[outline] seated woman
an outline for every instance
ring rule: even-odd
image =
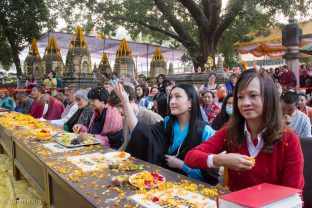
[[[30,74],[29,73],[28,78],[25,83],[25,87],[29,89],[33,89],[32,88],[37,85],[37,81],[35,79],[33,74]]]
[[[89,123],[93,113],[93,109],[91,105],[87,96],[88,95],[88,91],[84,90],[78,90],[74,95],[74,97],[78,106],[78,110],[76,112],[64,125],[64,130],[71,132],[73,132],[73,126],[76,124],[81,124],[85,126],[88,126]]]
[[[221,110],[219,114],[217,116],[213,121],[211,124],[211,126],[214,130],[218,130],[222,128],[230,119],[233,113],[233,94],[231,93],[229,93],[225,98],[221,108]]]
[[[136,86],[135,87],[135,91],[137,104],[138,104],[143,107],[144,107],[144,105],[145,99],[148,97],[146,96],[148,93],[148,87],[147,89],[145,85],[138,85]]]
[[[153,106],[152,110],[158,114],[163,118],[165,118],[167,115],[168,104],[167,101],[167,97],[165,93],[157,93],[153,98],[154,105]]]
[[[166,93],[166,87],[168,83],[167,79],[165,74],[159,74],[156,79],[158,88],[158,91],[161,93]]]
[[[148,95],[144,101],[144,107],[148,109],[149,110],[151,110],[152,109],[154,104],[153,99],[154,96],[158,93],[159,93],[157,85],[155,87],[154,85],[151,89],[149,96]]]
[[[209,124],[211,124],[215,118],[216,118],[220,111],[220,109],[218,105],[214,103],[215,95],[212,91],[204,91],[202,95],[203,95],[203,105],[202,103],[201,108],[205,113],[208,119]]]
[[[6,89],[5,91],[3,90],[1,91],[0,92],[0,108],[5,108],[3,109],[11,110],[11,112],[14,108],[14,104],[13,100],[9,95],[8,91]]]
[[[263,183],[269,183],[301,189],[304,187],[303,168],[303,156],[299,139],[293,131],[285,127],[281,110],[278,93],[275,85],[272,79],[262,71],[258,73],[254,70],[245,70],[238,80],[233,95],[234,95],[233,114],[230,123],[217,132],[212,138],[191,150],[186,154],[185,163],[192,168],[206,169],[223,166],[228,168],[228,184],[231,191],[235,191]],[[219,154],[225,150],[227,154]]]
[[[114,108],[107,104],[109,93],[102,87],[98,87],[90,90],[87,95],[89,99],[94,111],[90,121],[89,125],[78,124],[74,125],[73,130],[75,132],[80,132],[79,137],[80,140],[85,140],[91,136],[95,137],[101,141],[103,145],[108,146],[112,148],[117,149],[121,146],[123,142],[122,127],[122,117],[116,108]]]
[[[9,110],[13,110],[14,108],[14,103],[13,99],[9,96],[9,92],[7,90],[4,90],[0,91],[0,108],[3,108]]]
[[[193,86],[185,84],[181,84],[172,89],[169,104],[170,110],[168,115],[164,120],[153,125],[149,125],[139,122],[132,109],[129,100],[129,98],[122,85],[117,85],[114,90],[121,101],[124,107],[126,117],[129,128],[132,133],[131,138],[126,148],[126,152],[129,152],[133,156],[141,159],[167,168],[169,167],[176,171],[197,179],[213,184],[217,184],[218,180],[218,173],[216,169],[206,171],[202,171],[198,169],[192,169],[185,165],[183,161],[187,152],[209,138],[214,134],[214,130],[203,122],[201,119],[197,94]]]

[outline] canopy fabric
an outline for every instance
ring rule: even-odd
[[[172,60],[170,61],[178,60],[187,52],[184,50],[176,49],[145,43],[139,43],[127,41],[132,53],[133,58],[152,58],[155,52],[157,47],[159,47],[162,53],[166,60]],[[96,58],[101,59],[104,49],[104,41],[105,43],[105,52],[108,54],[109,58],[115,57],[116,52],[120,45],[121,40],[113,39],[109,38],[101,39],[96,38],[96,36],[85,36],[91,55]],[[54,36],[63,56],[66,55],[71,40],[74,34],[59,32],[51,32],[43,34],[37,41],[38,48],[46,48],[50,37]]]
[[[301,52],[307,54],[312,55],[312,43],[310,44],[309,44],[305,46],[300,49]]]
[[[242,54],[246,54],[250,53],[257,57],[260,57],[265,55],[270,57],[273,58],[282,58],[282,57],[285,53],[285,49],[287,48],[282,45],[282,29],[277,27],[276,28],[272,28],[270,31],[270,35],[266,37],[262,36],[257,37],[253,41],[249,42],[237,43],[234,45],[238,51]],[[298,26],[302,29],[303,33],[302,43],[301,47],[307,44],[312,43],[312,19],[311,21],[298,24],[300,25]]]
[[[150,63],[155,52],[157,47],[159,47],[166,61],[173,64],[173,68],[179,70],[184,68],[188,63],[183,63],[181,59],[183,55],[188,52],[186,50],[170,48],[147,43],[138,43],[130,41],[127,41],[131,51],[138,73],[144,73],[149,71],[150,67]],[[115,61],[116,52],[120,45],[121,41],[116,39],[107,38],[103,39],[99,39],[95,36],[85,36],[88,46],[90,52],[92,64],[96,63],[98,66],[102,58],[104,49],[104,42],[105,44],[105,52],[107,53],[110,65],[113,68]],[[43,34],[40,38],[37,39],[37,44],[41,57],[42,57],[50,39],[53,35],[56,40],[57,44],[60,49],[61,56],[65,62],[68,49],[71,41],[74,34],[69,33],[57,32],[51,32]],[[21,62],[23,64],[26,57],[29,51],[30,50],[26,47],[20,55]]]

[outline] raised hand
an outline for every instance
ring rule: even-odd
[[[118,83],[116,84],[115,85],[114,83],[113,88],[116,94],[121,101],[124,105],[127,103],[129,103],[129,96],[125,91],[122,84]]]

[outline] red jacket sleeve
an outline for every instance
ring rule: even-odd
[[[198,146],[194,148],[187,153],[184,161],[186,165],[192,168],[204,169],[208,169],[207,160],[209,155],[212,154],[218,154],[225,150],[226,126],[218,131],[209,139]]]
[[[299,189],[303,189],[304,184],[303,169],[304,160],[299,139],[297,135],[293,132],[289,131],[287,131],[284,146],[285,150],[284,155],[283,169],[282,180],[282,185]]]

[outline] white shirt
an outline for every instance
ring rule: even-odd
[[[68,113],[64,118],[57,120],[51,120],[51,124],[58,127],[63,127],[64,123],[65,123],[75,114],[78,109],[78,106],[76,102],[70,109]]]
[[[254,144],[252,141],[251,135],[249,131],[248,130],[246,122],[245,121],[244,128],[244,134],[247,141],[247,145],[249,154],[251,157],[256,157],[260,152],[264,145],[264,141],[263,140],[262,135],[265,130],[265,129],[261,132],[258,134],[257,138],[258,142],[256,146]],[[212,154],[210,155],[209,155],[207,160],[207,164],[209,168],[213,168],[215,167],[213,163],[213,158],[215,155],[216,154]]]

